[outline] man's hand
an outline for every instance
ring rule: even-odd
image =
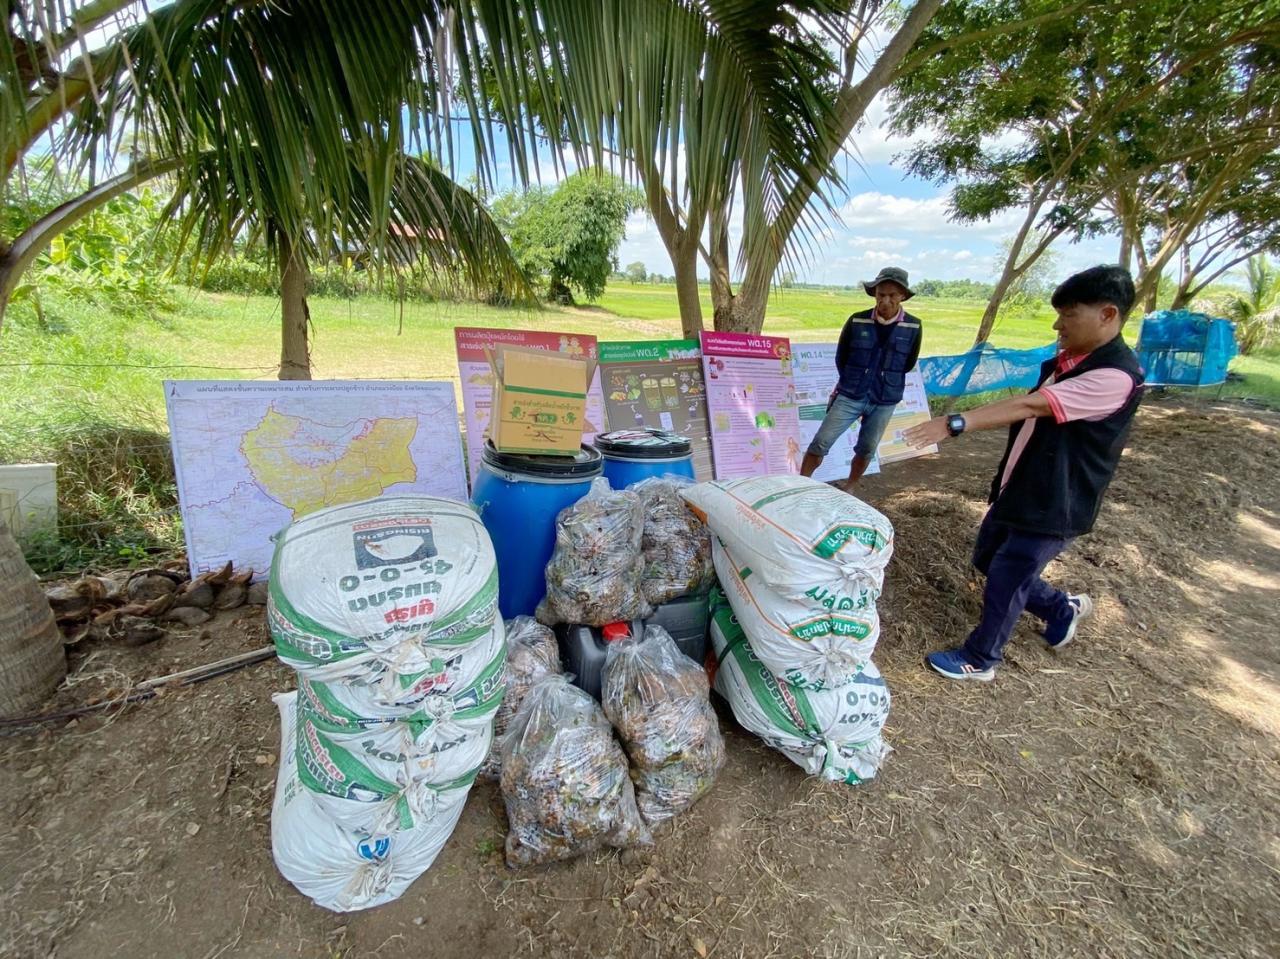
[[[908,429],[903,432],[903,439],[914,448],[921,448],[938,443],[950,437],[947,425],[947,420],[945,416],[931,419]]]

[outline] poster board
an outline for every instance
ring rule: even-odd
[[[882,464],[894,463],[939,451],[936,444],[920,448],[911,447],[902,439],[904,431],[931,418],[926,390],[921,370],[917,368],[906,374],[903,398],[895,410],[877,450],[877,459]]]
[[[466,438],[468,474],[473,482],[478,470],[492,412],[494,375],[484,351],[500,344],[560,353],[573,358],[597,360],[597,338],[589,334],[572,334],[530,330],[457,327],[455,331],[455,345],[461,382]],[[584,421],[582,442],[590,443],[603,428],[604,413],[598,373],[588,391]]]
[[[700,481],[713,479],[710,423],[707,411],[705,384],[699,340],[673,340],[599,342],[600,381],[608,430],[651,427],[680,434],[690,441],[696,478]]]
[[[453,383],[402,381],[166,381],[164,387],[179,499],[192,575],[219,568],[229,561],[262,577],[269,571],[273,548],[271,537],[294,520],[322,508],[389,494],[417,493],[465,500],[467,494]]]
[[[701,343],[715,478],[720,480],[740,477],[798,473],[803,450],[795,385],[793,381],[790,343],[787,338],[724,332],[702,332]]]
[[[806,446],[816,432],[825,414],[828,397],[839,379],[835,363],[836,343],[806,343],[793,346],[794,375],[800,406],[801,427],[804,432]],[[931,418],[922,372],[918,368],[906,374],[903,399],[897,406],[878,447],[876,458],[866,471],[867,475],[878,472],[881,466],[938,451],[936,445],[917,449],[906,444],[902,437],[904,430]],[[814,476],[826,480],[847,477],[859,428],[855,425],[834,446]]]
[[[806,450],[816,434],[825,416],[830,396],[839,379],[835,363],[836,343],[798,343],[793,345],[793,375],[799,407],[799,420],[803,439],[802,448]],[[824,482],[848,479],[861,424],[855,422],[833,445],[813,475]],[[864,475],[879,473],[880,462],[877,456],[868,466]]]

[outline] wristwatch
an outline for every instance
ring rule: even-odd
[[[965,418],[959,414],[953,414],[947,417],[946,424],[948,432],[951,437],[956,437],[965,431],[966,425]]]

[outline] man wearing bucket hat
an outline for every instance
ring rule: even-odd
[[[862,283],[867,294],[875,298],[876,307],[852,314],[842,329],[835,358],[839,379],[824,420],[804,456],[800,471],[802,475],[811,476],[840,436],[857,421],[860,426],[846,487],[857,482],[868,466],[897,404],[902,400],[906,374],[914,368],[919,355],[922,331],[920,319],[903,310],[902,303],[913,296],[907,272],[899,267],[884,267],[873,280]]]

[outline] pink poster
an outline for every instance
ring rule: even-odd
[[[474,483],[488,431],[494,378],[484,350],[499,344],[545,350],[583,359],[597,359],[597,337],[589,334],[570,334],[532,330],[456,327],[455,344],[460,374],[466,432],[468,474]],[[587,396],[583,442],[592,443],[596,433],[604,429],[603,399],[598,371]]]
[[[789,339],[737,333],[703,332],[700,338],[716,480],[798,472],[803,450]]]

